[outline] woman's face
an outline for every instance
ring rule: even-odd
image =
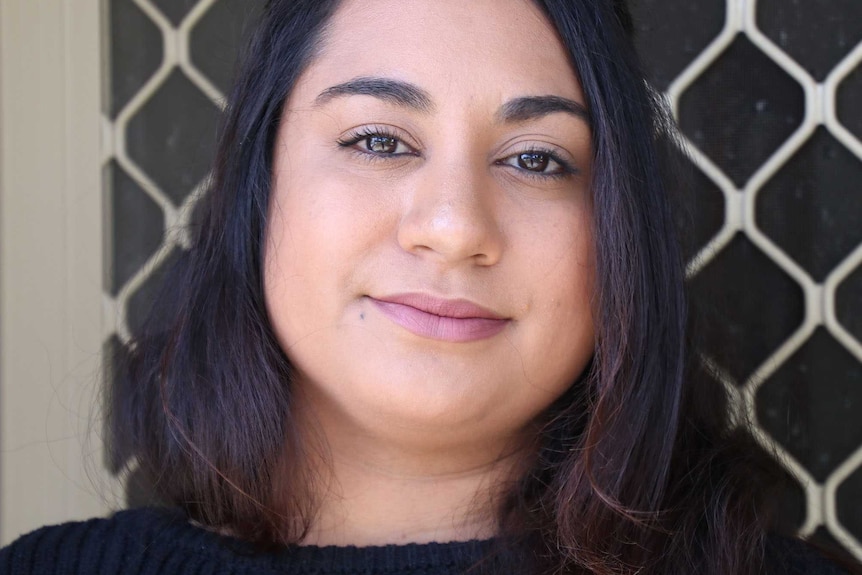
[[[502,438],[521,430],[578,378],[592,353],[594,333],[591,311],[594,271],[590,193],[591,146],[583,93],[555,31],[533,4],[526,0],[346,0],[327,27],[322,48],[288,99],[274,152],[274,172],[265,255],[265,297],[274,332],[300,375],[295,383],[325,421],[371,433],[433,431],[435,441],[476,440],[490,433]]]

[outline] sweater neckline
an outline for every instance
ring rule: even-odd
[[[119,512],[114,518],[122,522],[125,515],[135,514],[134,523],[144,522],[147,527],[142,530],[153,546],[181,546],[191,553],[234,564],[238,562],[257,569],[315,573],[355,573],[357,565],[363,566],[363,571],[369,573],[390,573],[429,570],[456,571],[476,564],[488,557],[494,546],[494,539],[424,543],[409,543],[365,546],[301,545],[290,546],[270,551],[261,551],[247,541],[231,536],[217,533],[192,523],[178,510],[147,508]]]

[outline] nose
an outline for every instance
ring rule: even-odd
[[[408,197],[398,231],[398,242],[404,251],[434,258],[446,263],[470,262],[475,265],[490,266],[499,261],[503,247],[503,237],[495,211],[495,204],[490,176],[482,171],[483,166],[473,166],[461,160],[457,165],[425,166],[418,183]]]

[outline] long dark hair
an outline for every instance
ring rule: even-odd
[[[555,27],[580,79],[592,124],[594,226],[596,237],[596,349],[589,369],[544,416],[537,462],[505,498],[500,512],[501,536],[514,538],[536,558],[536,570],[566,573],[757,573],[762,534],[752,484],[739,478],[744,451],[736,448],[726,424],[721,390],[688,367],[687,318],[683,267],[676,237],[667,159],[673,128],[646,83],[633,48],[631,20],[622,0],[534,0]],[[108,406],[114,469],[134,467],[148,479],[160,500],[181,508],[199,523],[229,530],[257,543],[288,544],[301,540],[313,518],[314,503],[306,487],[316,480],[298,465],[309,442],[291,424],[291,365],[274,337],[263,302],[262,256],[270,190],[273,147],[283,106],[297,78],[313,58],[339,0],[275,0],[268,3],[229,99],[220,138],[213,179],[193,224],[193,242],[171,271],[143,333],[133,341],[125,369],[116,376]]]

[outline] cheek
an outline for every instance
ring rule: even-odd
[[[304,175],[298,168],[305,163],[295,160],[291,162],[289,176],[284,170],[285,158],[281,158],[278,165],[282,170],[274,179],[267,224],[264,262],[264,290],[267,309],[271,323],[282,345],[286,350],[306,333],[315,328],[313,316],[305,311],[310,307],[320,306],[317,300],[320,291],[325,288],[323,273],[333,247],[328,240],[333,237],[325,231],[332,227],[328,218],[333,216],[321,200],[322,196],[298,185]]]
[[[595,333],[593,319],[593,308],[595,276],[593,234],[590,213],[586,206],[578,206],[570,212],[558,212],[556,217],[545,217],[545,226],[536,226],[533,231],[534,242],[528,259],[529,267],[521,272],[533,282],[532,310],[537,320],[532,337],[532,365],[539,371],[546,373],[548,377],[547,385],[554,386],[561,392],[579,375],[593,354]]]
[[[520,225],[518,242],[523,245],[522,258],[524,268],[519,273],[530,280],[537,292],[543,294],[538,304],[550,306],[558,310],[573,309],[582,310],[584,303],[588,303],[592,295],[595,270],[593,230],[591,210],[587,201],[580,197],[553,209],[538,211],[530,217],[529,225]]]
[[[283,348],[287,350],[297,338],[295,334],[306,329],[306,319],[297,313],[301,308],[297,309],[295,302],[304,300],[307,296],[302,278],[307,277],[307,272],[301,268],[299,255],[303,250],[303,246],[296,243],[296,238],[302,236],[294,233],[282,210],[271,206],[266,238],[264,260],[264,294],[267,311],[272,326]]]
[[[364,280],[362,272],[368,269],[367,261],[374,253],[385,227],[383,221],[386,210],[369,208],[367,200],[372,192],[334,172],[322,179],[313,165],[292,161],[290,174],[285,172],[273,183],[273,197],[270,203],[264,259],[264,284],[265,298],[270,320],[281,343],[286,349],[310,334],[335,326],[344,319],[344,307],[348,299],[359,292]],[[312,187],[302,182],[315,182]]]

